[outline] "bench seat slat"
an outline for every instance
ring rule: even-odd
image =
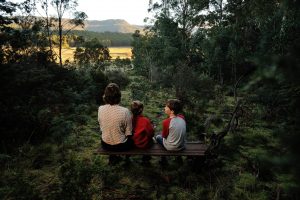
[[[186,149],[185,149],[181,151],[168,151],[166,150],[158,144],[154,144],[151,148],[147,149],[139,149],[135,148],[128,151],[117,152],[104,150],[100,147],[97,151],[98,154],[105,155],[142,155],[161,156],[204,156],[208,146],[202,143],[187,143],[186,145]]]

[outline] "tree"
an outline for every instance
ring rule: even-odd
[[[12,14],[16,9],[16,4],[12,3],[13,2],[8,2],[5,0],[1,0],[0,3],[0,28],[1,32],[10,27],[6,26],[10,24],[13,22],[13,18],[9,17],[7,17],[12,15]]]
[[[52,46],[52,35],[51,26],[52,28],[54,24],[53,23],[53,18],[49,16],[49,7],[50,5],[49,0],[37,0],[41,5],[41,7],[45,14],[45,20],[46,24],[45,26],[48,39],[49,47],[51,52],[53,51]]]
[[[76,11],[77,4],[78,6],[77,0],[51,0],[51,5],[55,8],[57,16],[58,24],[59,44],[59,62],[61,67],[62,65],[62,54],[63,34],[63,29],[65,28],[66,24],[70,24],[73,26],[64,34],[66,34],[71,30],[77,26],[84,26],[84,21],[87,17],[87,16],[84,12],[80,12]],[[65,12],[69,12],[73,10],[74,18],[69,21],[63,21],[63,16],[67,13]]]
[[[46,37],[41,30],[42,30],[43,25],[42,21],[37,18],[32,16],[32,12],[33,12],[35,8],[33,3],[29,0],[19,4],[10,4],[6,3],[6,5],[10,5],[11,9],[2,4],[2,8],[6,8],[8,10],[16,10],[22,13],[17,16],[12,16],[6,19],[9,21],[3,22],[2,28],[3,27],[1,32],[3,41],[1,45],[1,62],[8,63],[27,62],[31,62],[31,59],[38,60],[42,63],[53,60],[53,55],[49,51],[45,49],[46,45]],[[8,26],[4,24],[11,23],[14,22],[14,26]],[[2,17],[7,17],[5,13]],[[12,28],[17,27],[19,28]]]
[[[7,54],[7,50],[8,42],[10,38],[9,33],[12,29],[9,25],[14,22],[14,18],[11,17],[13,13],[16,9],[16,4],[14,4],[5,0],[1,0],[0,3],[0,62],[1,64],[5,62],[6,62],[7,58],[6,59]]]
[[[204,25],[205,19],[201,11],[207,9],[209,1],[181,0],[173,0],[169,1],[163,0],[150,5],[150,11],[155,13],[155,23],[148,31],[147,36],[141,36],[138,33],[134,34],[134,43],[133,53],[135,66],[137,70],[141,71],[146,72],[148,77],[151,81],[156,80],[157,83],[169,87],[174,87],[177,97],[183,99],[186,97],[186,93],[193,87],[188,83],[192,83],[192,80],[188,81],[183,81],[186,77],[187,71],[191,73],[200,71],[195,69],[198,68],[199,63],[194,62],[196,59],[201,60],[202,55],[201,52],[195,53],[194,48],[196,47],[193,43],[193,32],[196,28]],[[197,76],[192,76],[188,78],[196,77]],[[153,76],[154,73],[157,77]]]
[[[93,40],[85,42],[84,47],[85,48],[77,47],[75,52],[74,53],[74,61],[80,65],[91,65],[96,66],[102,63],[107,60],[110,60],[109,49],[101,44],[98,39],[94,38]]]
[[[153,44],[154,47],[154,43],[149,36],[140,34],[140,31],[136,30],[134,34],[132,35],[133,39],[132,45],[133,45],[132,53],[133,63],[135,67],[135,71],[136,71],[141,75],[148,78],[149,81],[152,82],[158,78],[154,77],[157,75],[154,72],[155,65],[154,64],[154,54],[152,53],[155,53],[152,48],[153,48],[151,44]],[[159,53],[159,49],[155,49],[158,50],[155,52]]]

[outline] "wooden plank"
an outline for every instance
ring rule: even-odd
[[[100,147],[97,151],[97,154],[106,155],[142,155],[161,156],[204,156],[208,146],[202,143],[187,143],[186,145],[186,149],[185,149],[181,151],[169,151],[165,150],[162,146],[158,144],[154,144],[151,148],[147,149],[139,149],[135,148],[128,151],[117,152],[104,150]]]

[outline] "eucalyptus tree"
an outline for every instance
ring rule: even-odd
[[[39,14],[42,15],[45,20],[46,24],[45,25],[46,32],[48,39],[48,44],[51,52],[53,51],[52,44],[52,33],[51,28],[54,26],[53,21],[54,20],[53,17],[50,17],[50,13],[49,9],[50,5],[50,0],[36,0],[36,3],[40,4],[40,6],[43,11],[45,16],[44,17],[42,13]]]
[[[230,48],[231,63],[237,64],[237,74],[241,75],[244,66],[241,65],[243,61],[248,60],[254,62],[257,67],[255,72],[249,79],[249,83],[246,83],[247,95],[251,96],[251,103],[258,105],[265,111],[260,120],[268,123],[272,130],[272,137],[279,139],[278,144],[274,145],[275,149],[271,150],[268,155],[270,159],[264,158],[260,162],[265,164],[269,174],[267,178],[261,173],[261,178],[269,181],[278,187],[271,192],[276,193],[278,199],[281,197],[295,199],[299,196],[300,165],[299,148],[299,119],[300,114],[299,103],[299,77],[300,62],[298,57],[300,36],[300,19],[299,10],[300,6],[299,2],[288,0],[278,1],[274,0],[264,1],[255,0],[251,1],[233,0],[229,0],[226,8],[227,14],[227,23],[226,27],[232,34],[232,38]],[[264,166],[260,166],[260,171],[264,170]]]
[[[59,62],[61,67],[62,65],[62,55],[63,35],[63,30],[68,26],[66,25],[71,25],[71,27],[67,29],[66,34],[71,30],[77,26],[84,26],[84,21],[87,17],[87,15],[83,12],[76,11],[76,7],[78,6],[77,0],[51,0],[51,5],[55,8],[58,25],[59,45]],[[64,21],[63,18],[67,12],[71,13],[75,16],[70,20],[68,20]]]
[[[0,3],[0,45],[0,63],[2,64],[6,59],[6,55],[5,50],[6,50],[5,46],[9,44],[7,44],[8,36],[8,32],[10,32],[12,28],[10,26],[13,22],[13,18],[11,17],[13,13],[16,9],[15,8],[16,5],[10,2],[8,2],[5,0],[1,0]]]
[[[150,56],[149,57],[147,46],[147,41],[146,41],[148,37],[145,36],[141,34],[139,30],[136,30],[134,34],[132,35],[133,39],[132,46],[133,46],[132,53],[133,63],[135,67],[135,70],[141,75],[147,77],[151,82],[152,80],[152,72],[151,74],[152,64],[150,63],[144,63],[148,61],[152,62],[151,61]]]
[[[10,17],[16,9],[16,4],[13,3],[5,0],[1,0],[0,3],[0,28],[1,32],[6,29],[9,29],[9,26],[7,26],[13,22],[13,21],[11,17]]]
[[[207,10],[209,5],[209,0],[203,0],[199,1],[195,0],[162,0],[151,4],[149,11],[155,13],[156,22],[160,19],[167,18],[169,19],[177,25],[180,36],[180,40],[182,41],[182,47],[185,52],[189,52],[189,44],[191,37],[192,39],[192,34],[197,28],[205,25],[205,15],[203,11]]]
[[[101,44],[98,39],[95,38],[91,40],[84,43],[84,48],[78,47],[77,47],[75,52],[74,53],[74,58],[75,62],[79,64],[81,66],[85,66],[89,65],[94,66],[98,66],[105,61],[110,60],[109,49]]]
[[[146,55],[143,70],[147,69],[149,79],[165,86],[170,87],[174,87],[178,98],[183,98],[190,86],[186,80],[192,80],[186,77],[192,74],[197,64],[194,63],[195,57],[202,57],[201,53],[195,53],[194,45],[192,45],[193,40],[192,40],[194,31],[205,24],[205,19],[202,11],[208,9],[209,1],[205,0],[201,1],[191,0],[162,0],[160,1],[151,1],[149,11],[154,13],[154,25],[148,29],[148,33],[144,36],[136,35],[133,49],[134,63],[144,57],[139,57],[142,55]],[[135,67],[140,67],[142,63],[140,63]]]
[[[1,19],[5,19],[1,29],[1,38],[5,45],[1,48],[4,53],[2,58],[6,63],[13,62],[18,62],[28,60],[35,57],[36,60],[42,53],[46,60],[50,60],[51,55],[46,55],[45,49],[46,41],[44,36],[41,32],[41,28],[43,25],[39,19],[33,16],[33,12],[35,8],[34,2],[29,0],[16,4],[14,4],[4,1],[0,2],[4,4],[0,7],[6,10],[6,14],[1,15]],[[8,12],[15,11],[14,16],[8,16]]]

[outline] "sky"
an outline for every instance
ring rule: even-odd
[[[145,17],[149,17],[150,16],[147,11],[149,2],[149,0],[78,0],[78,5],[77,10],[85,12],[88,16],[88,20],[95,20],[118,19],[125,19],[128,23],[138,25],[143,25],[144,23],[143,21]]]
[[[144,25],[144,18],[152,16],[147,11],[149,3],[149,0],[77,0],[78,4],[77,11],[81,11],[85,12],[88,16],[88,20],[95,20],[118,19],[122,19],[126,20],[129,24],[140,25]],[[13,2],[19,3],[25,0],[10,0]],[[66,14],[64,17],[68,17]]]

